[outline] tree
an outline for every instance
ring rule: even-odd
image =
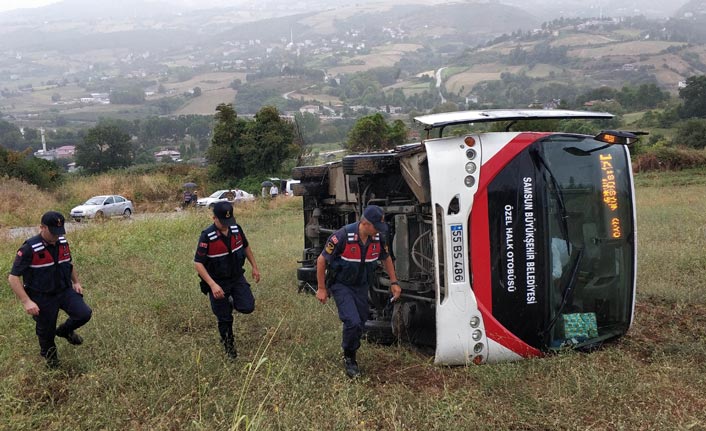
[[[132,164],[134,153],[132,148],[130,135],[124,132],[118,127],[114,125],[104,124],[101,124],[89,130],[83,141],[78,143],[75,156],[77,165],[82,166],[86,171],[94,173],[106,171],[110,169],[126,167]]]
[[[406,128],[403,122],[397,119],[391,127],[387,124],[382,114],[378,113],[360,118],[353,126],[348,135],[347,148],[353,152],[365,152],[390,149],[397,145],[405,142],[407,133]]]
[[[706,148],[706,119],[690,119],[678,125],[677,128],[676,133],[672,141],[673,144],[677,146],[685,146],[697,149],[701,149]]]
[[[284,161],[296,154],[297,149],[294,144],[294,128],[292,123],[281,118],[278,110],[272,106],[264,106],[256,113],[254,121],[246,121],[237,117],[236,113],[231,104],[219,104],[215,116],[216,122],[211,143],[207,151],[207,159],[212,165],[212,176],[219,179],[228,178],[238,179],[247,176],[262,175],[279,171]]]
[[[693,76],[686,79],[686,87],[679,90],[679,97],[684,100],[680,113],[680,118],[706,117],[706,75],[699,76]]]
[[[199,87],[197,86],[193,88],[193,97],[198,97],[202,95],[202,89]]]
[[[256,113],[254,121],[247,124],[247,130],[243,145],[240,150],[246,166],[247,175],[254,175],[278,172],[285,160],[296,154],[298,149],[293,144],[295,135],[293,123],[281,118],[279,111],[273,106],[264,106]]]
[[[301,113],[297,112],[294,116],[295,121],[299,128],[299,130],[305,141],[310,142],[314,142],[317,136],[320,132],[321,122],[320,118],[318,116],[308,112]]]
[[[122,89],[115,90],[110,93],[109,99],[111,104],[140,104],[144,103],[145,99],[144,89],[137,87]]]
[[[207,159],[212,166],[211,176],[215,178],[232,178],[236,179],[245,176],[245,171],[241,155],[237,148],[242,144],[243,137],[246,127],[246,121],[238,118],[236,112],[233,108],[232,104],[222,104],[217,105],[215,117],[215,123],[212,140],[207,152]]]
[[[31,184],[35,184],[41,188],[50,188],[60,183],[62,178],[59,166],[54,162],[33,157],[30,149],[21,152],[9,150],[0,147],[0,177],[5,176],[16,178]]]
[[[21,149],[23,140],[23,138],[19,128],[15,125],[11,123],[4,120],[0,120],[0,146],[11,149]]]

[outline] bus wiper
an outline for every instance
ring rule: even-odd
[[[566,305],[570,300],[577,281],[580,266],[584,253],[584,248],[575,248],[576,252],[574,262],[571,267],[571,274],[568,282],[562,293],[562,299],[560,304],[556,311],[556,313],[548,325],[542,332],[542,334],[547,334],[553,328]]]
[[[548,174],[557,202],[559,209],[559,225],[562,236],[566,241],[567,251],[571,252],[571,244],[569,239],[568,226],[568,212],[565,205],[563,194],[558,181],[544,158],[537,150],[531,152],[531,155],[534,161],[537,166],[541,165],[546,173]]]

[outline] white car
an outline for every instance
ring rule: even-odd
[[[114,216],[122,216],[126,218],[130,217],[134,211],[134,207],[132,202],[124,197],[119,195],[101,195],[92,197],[84,203],[72,209],[70,213],[70,217],[77,222],[90,218],[108,218]]]
[[[206,207],[211,208],[216,203],[222,201],[230,202],[234,204],[243,201],[251,201],[255,199],[255,196],[243,190],[235,189],[226,189],[224,190],[219,190],[207,197],[198,199],[197,202],[197,207]]]

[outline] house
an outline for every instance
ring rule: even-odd
[[[305,105],[299,108],[299,112],[303,114],[308,113],[317,115],[321,112],[318,105]]]
[[[181,155],[179,151],[173,150],[161,150],[163,151],[156,152],[153,154],[156,160],[159,161],[163,161],[167,158],[171,159],[173,161],[177,161],[181,159]]]
[[[75,146],[71,145],[66,145],[57,148],[54,150],[56,159],[57,158],[71,158],[74,156],[75,152]]]

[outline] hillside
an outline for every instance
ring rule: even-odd
[[[330,105],[387,103],[382,101],[363,101],[353,93],[344,97],[330,79],[345,83],[353,74],[387,68],[394,77],[378,82],[389,97],[399,88],[405,97],[425,97],[430,103],[414,102],[415,109],[430,109],[438,102],[430,93],[430,84],[418,76],[444,68],[441,90],[444,98],[457,104],[476,99],[480,105],[493,105],[502,100],[517,105],[566,98],[566,94],[543,89],[556,86],[572,87],[575,92],[606,85],[617,88],[627,85],[655,84],[674,95],[686,77],[706,73],[706,38],[701,11],[705,1],[677,2],[659,9],[673,11],[675,19],[650,20],[644,17],[554,19],[533,2],[523,5],[492,2],[471,2],[422,4],[418,1],[368,2],[318,8],[298,5],[288,13],[273,5],[265,15],[257,15],[253,7],[188,10],[167,7],[169,0],[139,10],[139,0],[126,0],[114,15],[87,10],[86,0],[65,0],[60,3],[28,13],[19,11],[0,15],[0,38],[0,112],[14,120],[33,127],[53,125],[57,119],[83,125],[105,115],[137,120],[151,115],[212,114],[218,102],[235,102],[241,113],[252,114],[265,102],[292,113],[307,103]],[[105,103],[95,97],[116,91],[144,92],[145,98],[132,104]],[[495,83],[516,75],[528,80],[518,86],[523,97],[508,97]],[[611,11],[630,6],[630,1],[618,1]],[[574,1],[558,2],[557,9],[576,5]],[[296,94],[297,99],[282,97],[288,93]],[[651,0],[642,6],[660,6]],[[193,97],[196,86],[201,96]]]

